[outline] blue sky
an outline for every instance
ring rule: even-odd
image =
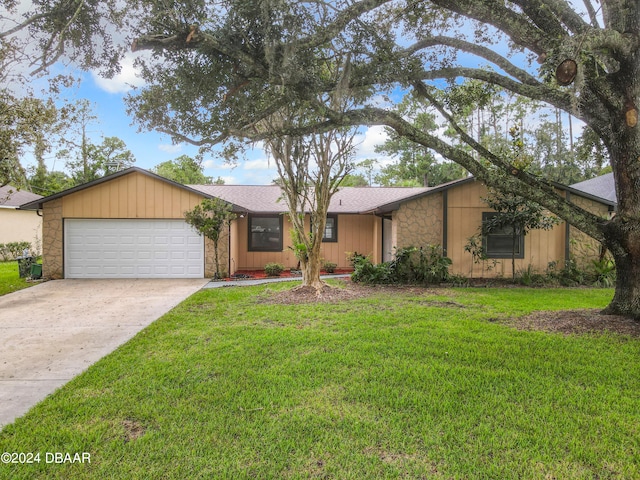
[[[88,127],[87,133],[93,144],[101,143],[102,138],[115,136],[123,140],[136,159],[135,166],[149,170],[161,162],[174,159],[182,155],[196,156],[197,148],[188,144],[173,144],[169,136],[155,132],[140,131],[126,112],[124,98],[131,89],[131,85],[140,85],[130,61],[124,61],[122,73],[113,79],[104,79],[93,73],[82,74],[80,85],[65,91],[63,95],[67,101],[86,99],[92,103],[92,111],[99,118]],[[205,175],[215,178],[222,177],[227,184],[240,184],[251,185],[270,184],[278,175],[273,163],[261,149],[257,148],[248,153],[248,160],[239,162],[235,167],[225,164],[223,160],[212,156],[205,158],[203,162]],[[392,160],[374,153],[374,145],[383,142],[386,136],[382,127],[362,128],[357,140],[357,152],[356,161],[375,157],[385,164]],[[64,159],[58,159],[52,154],[46,161],[49,170],[64,170]],[[23,163],[29,165],[34,162],[28,156]]]

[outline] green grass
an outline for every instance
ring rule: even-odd
[[[24,278],[19,278],[18,266],[17,261],[10,261],[8,262],[0,262],[0,295],[2,295],[28,287],[32,285],[26,282]]]
[[[265,295],[289,287],[282,285],[200,291],[2,431],[0,435],[0,452],[42,452],[40,465],[0,465],[0,478],[145,478],[259,479],[302,478],[368,479],[388,478],[541,479],[640,478],[640,340],[616,335],[566,336],[558,334],[517,331],[494,320],[539,309],[600,308],[611,299],[612,290],[492,289],[443,290],[437,294],[385,293],[338,304],[284,306],[259,303]],[[45,452],[90,452],[91,464],[59,465],[45,464]]]

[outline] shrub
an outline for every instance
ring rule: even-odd
[[[354,270],[351,276],[352,281],[367,284],[384,284],[391,283],[391,276],[390,263],[386,262],[376,265],[373,264],[370,258],[360,255],[351,257]]]
[[[26,241],[21,242],[10,242],[6,244],[0,244],[0,255],[4,261],[10,261],[15,259],[16,257],[23,256],[24,250],[28,250],[31,251],[32,249],[31,243]]]
[[[521,270],[517,272],[516,277],[516,281],[523,285],[528,286],[542,286],[548,284],[550,279],[549,277],[539,273],[529,264],[526,269]]]
[[[594,282],[594,286],[604,287],[608,288],[614,286],[616,281],[616,270],[614,261],[610,259],[605,258],[592,261],[596,277]]]
[[[451,260],[443,255],[441,247],[430,245],[426,247],[409,247],[396,249],[393,261],[374,265],[369,258],[356,254],[351,256],[354,272],[351,279],[355,282],[372,283],[428,284],[444,282],[449,278],[448,268],[451,264]]]
[[[279,276],[285,269],[284,265],[283,265],[279,263],[270,263],[266,264],[264,269],[265,273],[269,276]]]
[[[337,264],[332,262],[324,262],[323,265],[323,269],[328,273],[334,273],[335,270],[337,266]]]

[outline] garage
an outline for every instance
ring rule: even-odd
[[[42,277],[52,280],[66,278],[88,279],[105,278],[202,278],[215,276],[216,268],[216,253],[212,240],[200,236],[185,221],[185,212],[191,210],[206,198],[214,198],[211,194],[177,183],[145,170],[133,167],[19,206],[24,210],[37,210],[42,219]],[[217,257],[222,270],[230,269],[230,227],[218,245]]]
[[[64,222],[64,278],[204,278],[204,240],[184,220],[170,219],[73,219],[67,218]]]

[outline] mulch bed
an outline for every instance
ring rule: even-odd
[[[284,270],[279,276],[268,276],[264,270],[244,270],[235,272],[233,276],[223,279],[228,281],[247,280],[255,280],[269,278],[301,278],[303,274],[299,271]],[[353,269],[335,269],[334,272],[328,273],[324,271],[320,271],[322,275],[330,275],[349,274],[353,273]]]
[[[630,336],[636,338],[640,338],[640,322],[623,316],[615,315],[604,315],[597,309],[583,309],[579,310],[557,311],[544,311],[534,312],[523,317],[510,319],[503,323],[521,330],[536,330],[561,333],[569,335],[613,333]]]

